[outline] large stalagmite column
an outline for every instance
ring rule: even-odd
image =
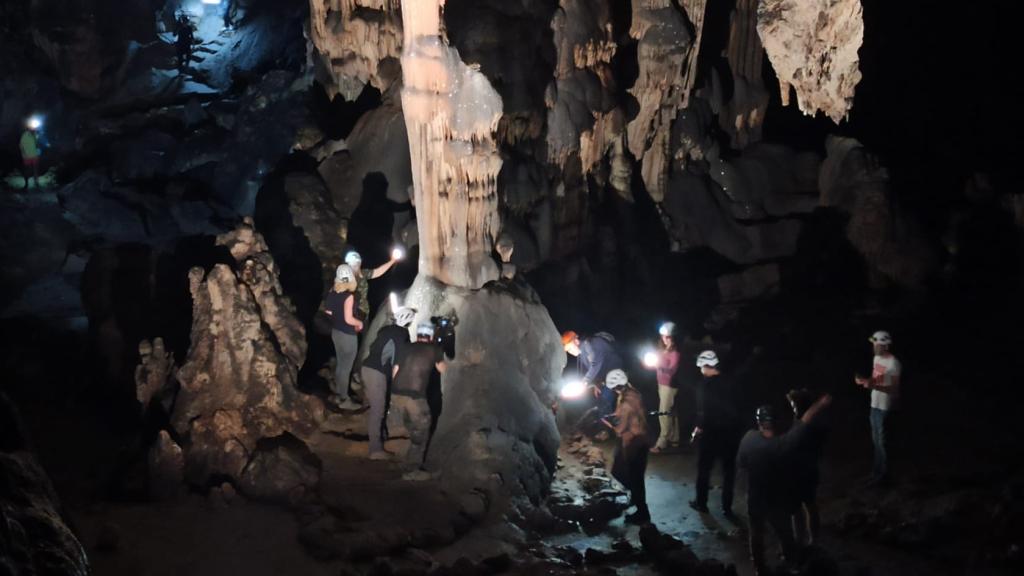
[[[442,25],[443,0],[402,0],[402,12],[404,32],[402,58],[403,79],[402,100],[410,146],[415,204],[420,240],[420,272],[451,286],[477,288],[498,277],[498,269],[492,257],[492,246],[500,227],[498,210],[497,177],[502,164],[493,135],[502,113],[502,100],[483,74],[462,62],[457,50],[447,44]]]

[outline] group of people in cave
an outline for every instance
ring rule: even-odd
[[[777,535],[786,563],[797,563],[800,548],[814,543],[820,530],[816,502],[819,462],[828,430],[822,414],[833,399],[804,389],[790,390],[786,396],[794,423],[784,432],[771,405],[756,408],[748,426],[734,374],[710,348],[697,354],[694,364],[700,373],[691,410],[694,422],[689,441],[697,448],[696,494],[689,507],[707,515],[711,473],[719,461],[722,469],[721,512],[734,520],[732,503],[737,466],[746,474],[749,551],[757,574],[767,573],[763,538],[768,525]],[[611,473],[629,492],[635,511],[625,517],[628,523],[650,523],[644,480],[649,454],[667,453],[680,446],[678,371],[681,363],[675,324],[669,322],[660,326],[657,348],[645,355],[643,366],[656,374],[659,410],[649,413],[640,390],[631,382],[614,336],[604,331],[585,336],[569,330],[561,335],[564,351],[577,359],[582,385],[594,403],[577,425],[599,441],[617,437]],[[433,419],[427,389],[445,370],[453,351],[446,353],[435,319],[415,325],[415,340],[410,342],[410,330],[417,314],[415,308],[387,306],[388,323],[377,331],[359,370],[368,409],[369,459],[383,460],[392,458],[384,449],[387,412],[401,421],[409,437],[404,480],[424,480],[431,475],[423,468]],[[330,398],[342,411],[363,409],[347,393],[358,350],[357,335],[363,332],[369,315],[368,280],[382,276],[397,262],[397,256],[364,274],[360,254],[350,249],[339,267],[325,301],[337,361]],[[886,427],[900,390],[900,362],[891,352],[892,338],[888,332],[878,330],[869,339],[875,351],[871,376],[855,375],[854,384],[871,391],[870,426],[875,455],[869,484],[879,484],[887,479]],[[660,432],[655,439],[647,422],[647,415],[658,415]]]
[[[752,430],[743,415],[734,374],[724,366],[713,349],[698,353],[695,364],[702,375],[695,388],[694,424],[689,441],[697,448],[696,498],[688,503],[696,512],[707,515],[710,478],[716,462],[722,462],[721,513],[733,520],[732,505],[736,466],[747,474],[748,549],[757,575],[767,573],[764,546],[765,526],[771,526],[780,543],[786,564],[798,563],[801,548],[815,543],[820,528],[816,503],[819,463],[827,431],[822,413],[832,401],[831,395],[818,395],[806,389],[792,390],[785,396],[793,413],[793,425],[784,432],[770,404],[755,409]],[[644,367],[656,372],[659,411],[647,413],[641,393],[631,384],[613,335],[602,331],[586,337],[569,330],[561,335],[564,351],[578,359],[578,370],[595,404],[578,424],[600,441],[611,431],[618,437],[612,469],[613,476],[628,490],[636,511],[626,517],[628,523],[650,523],[645,491],[644,478],[649,453],[662,453],[680,445],[676,377],[680,363],[675,324],[669,322],[660,327],[658,349],[645,355]],[[886,426],[899,394],[901,366],[891,350],[892,338],[888,332],[878,330],[869,339],[875,351],[871,376],[855,375],[854,383],[871,391],[870,421],[874,458],[869,484],[877,485],[887,480]],[[647,424],[646,415],[658,415],[660,433],[655,440]]]

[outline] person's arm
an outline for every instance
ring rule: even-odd
[[[704,417],[705,389],[706,383],[701,381],[697,386],[696,391],[695,429],[699,433],[704,428]]]
[[[362,321],[355,317],[353,312],[354,304],[354,296],[350,294],[346,299],[344,305],[344,318],[346,323],[354,327],[357,331],[361,331],[363,327]]]
[[[397,260],[393,258],[381,266],[380,266],[370,271],[369,279],[375,279],[381,276],[387,272],[397,261]]]
[[[629,402],[623,401],[618,406],[615,413],[617,423],[611,426],[616,435],[620,436],[626,431],[630,429],[635,418],[635,411]]]
[[[435,363],[435,367],[439,373],[444,374],[447,368],[447,363],[443,360],[442,360]]]
[[[400,367],[397,363],[393,366],[392,371],[392,379],[394,382],[394,380],[399,372]]]
[[[832,396],[828,394],[825,394],[814,402],[810,408],[801,416],[800,421],[804,423],[809,423],[823,410],[831,404],[832,400]]]
[[[885,374],[880,375],[877,377],[870,380],[866,387],[870,389],[877,390],[888,393],[895,391],[899,386],[899,382],[900,376],[898,372],[890,375],[890,384],[885,384]]]
[[[588,367],[587,371],[583,378],[588,383],[594,384],[597,376],[600,372],[604,361],[604,352],[597,350],[588,342],[581,345],[581,358],[587,353],[586,363]],[[584,345],[588,348],[583,349]]]

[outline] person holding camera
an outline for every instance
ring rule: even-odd
[[[617,396],[617,407],[612,415],[602,418],[602,422],[618,436],[619,442],[615,449],[612,470],[612,476],[630,491],[631,504],[636,507],[636,511],[626,517],[626,522],[643,524],[651,521],[646,499],[645,482],[644,478],[651,443],[641,394],[629,382],[626,373],[620,369],[613,369],[606,375],[605,386]]]
[[[393,383],[391,405],[396,415],[400,417],[409,435],[410,445],[405,458],[414,469],[402,477],[407,480],[423,480],[429,478],[429,474],[422,468],[429,439],[432,420],[430,408],[427,401],[427,389],[434,371],[443,375],[447,367],[441,346],[434,340],[435,331],[434,324],[422,323],[416,327],[416,341],[406,346],[402,356],[393,368],[395,374]]]

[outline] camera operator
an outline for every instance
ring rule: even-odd
[[[439,345],[448,359],[454,358],[455,354],[455,327],[458,322],[457,318],[453,316],[433,316],[430,321],[434,329],[433,341]]]
[[[429,474],[422,468],[431,432],[433,419],[427,397],[429,385],[432,377],[445,372],[447,366],[441,346],[435,341],[434,324],[422,323],[417,326],[416,332],[417,338],[415,342],[405,347],[403,355],[396,363],[391,403],[392,409],[400,416],[409,435],[410,445],[406,455],[407,461],[414,469],[402,477],[407,480],[423,480],[429,478]]]

